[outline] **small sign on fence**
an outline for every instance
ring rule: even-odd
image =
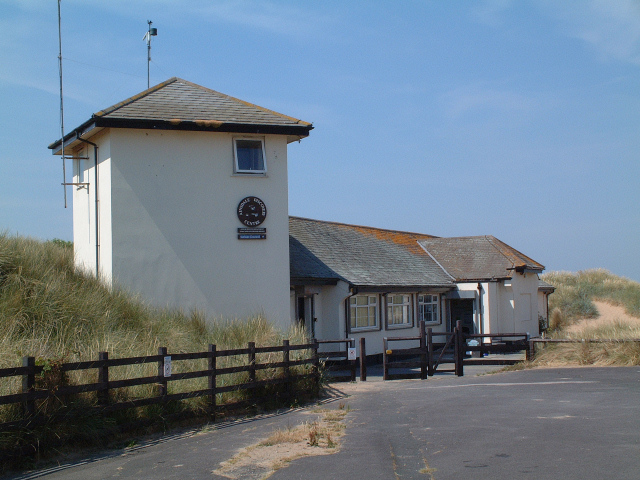
[[[347,350],[348,356],[348,360],[356,360],[357,358],[356,352],[356,348],[354,347],[349,347]]]
[[[171,361],[171,356],[165,356],[164,359],[164,377],[170,377],[171,375],[172,370]]]

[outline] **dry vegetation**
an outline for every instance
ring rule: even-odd
[[[544,275],[542,279],[556,287],[556,292],[550,296],[550,321],[549,338],[585,339],[585,343],[575,344],[548,345],[536,354],[535,366],[590,365],[640,365],[640,344],[631,342],[625,343],[610,342],[604,343],[593,343],[588,340],[633,339],[640,339],[640,283],[614,275],[602,269],[574,272],[552,272]]]
[[[124,291],[108,289],[93,276],[77,271],[73,264],[73,249],[68,243],[59,241],[44,242],[0,233],[0,368],[20,366],[23,355],[35,356],[37,364],[46,366],[46,374],[39,378],[37,386],[44,388],[66,383],[91,383],[97,380],[97,371],[74,372],[70,375],[61,375],[57,368],[60,363],[96,359],[100,351],[109,352],[110,359],[157,354],[159,346],[167,347],[169,353],[207,351],[207,344],[215,344],[219,350],[245,348],[250,341],[258,346],[279,345],[287,337],[292,344],[307,343],[307,337],[301,328],[282,333],[260,315],[248,319],[216,320],[207,319],[202,313],[152,308]],[[15,434],[0,433],[0,451],[31,443],[43,444],[50,436],[74,438],[76,443],[86,444],[99,443],[105,429],[154,416],[163,417],[167,412],[153,406],[126,411],[108,419],[90,419],[65,431],[57,426],[45,427],[37,432],[19,432]],[[156,364],[111,368],[110,380],[156,375]],[[153,395],[154,386],[148,385],[113,391],[113,401]],[[169,383],[169,393],[206,388],[206,378]],[[173,412],[189,410],[197,414],[203,410],[205,399],[191,399],[172,406]],[[18,393],[20,386],[20,376],[9,379],[0,379],[0,395]],[[174,372],[206,369],[206,360],[174,362]],[[22,417],[17,405],[0,406],[0,423]],[[218,386],[240,382],[247,372],[220,378]],[[282,354],[258,354],[257,362],[280,361]],[[96,402],[94,394],[78,398],[80,413],[83,405],[92,405]],[[257,379],[281,374],[274,370],[260,370]],[[218,359],[218,367],[227,367],[234,357]],[[55,402],[39,405],[40,410],[56,408]],[[292,360],[309,352],[292,352]],[[235,393],[219,399],[220,403],[236,399],[228,398]]]
[[[316,420],[304,423],[292,428],[277,430],[267,438],[253,445],[243,449],[230,459],[222,463],[219,468],[211,472],[217,475],[233,479],[259,480],[268,478],[276,471],[288,465],[291,461],[304,456],[326,455],[337,452],[340,447],[340,441],[346,427],[343,420],[350,409],[341,402],[337,410],[317,409],[310,413],[321,416]]]

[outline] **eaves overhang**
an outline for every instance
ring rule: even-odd
[[[426,291],[440,293],[449,291],[456,288],[454,284],[415,285],[364,285],[350,284],[350,289],[359,293],[401,293]]]
[[[73,145],[78,139],[97,129],[108,128],[147,129],[182,131],[217,132],[250,134],[266,134],[287,135],[287,144],[307,137],[313,128],[311,124],[299,125],[270,125],[221,122],[212,120],[183,121],[179,119],[165,120],[134,119],[122,118],[107,118],[94,115],[91,119],[82,124],[64,137],[65,148]],[[54,155],[61,154],[62,146],[62,141],[59,139],[48,146]]]
[[[339,279],[335,278],[328,278],[306,277],[290,277],[290,285],[324,285],[333,286],[337,285]]]

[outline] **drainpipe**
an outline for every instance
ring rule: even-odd
[[[94,146],[94,184],[95,218],[95,228],[96,250],[95,254],[96,268],[96,278],[99,278],[100,243],[99,236],[99,206],[98,183],[98,145],[90,141],[81,138],[79,132],[76,135],[77,140],[88,144]]]
[[[483,302],[482,300],[483,296],[483,289],[482,285],[479,281],[477,286],[479,298],[478,304],[479,316],[480,330],[479,334],[484,334],[484,323]]]
[[[358,294],[358,288],[352,285],[349,288],[350,294],[346,297],[344,301],[345,309],[345,339],[349,339],[349,324],[350,320],[349,316],[350,306],[349,299],[354,296]]]

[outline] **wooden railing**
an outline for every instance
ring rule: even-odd
[[[521,361],[516,359],[502,358],[494,358],[490,359],[482,358],[483,354],[512,353],[530,349],[528,334],[522,333],[494,334],[465,334],[462,330],[462,324],[458,321],[455,330],[451,332],[433,332],[431,328],[425,329],[424,321],[419,323],[419,335],[412,337],[384,337],[383,342],[383,376],[384,380],[400,378],[416,378],[425,379],[429,376],[433,376],[436,371],[454,373],[458,376],[464,376],[464,365],[509,365]],[[391,342],[407,342],[418,341],[418,347],[396,349],[391,347]],[[465,358],[466,352],[480,352],[480,358]],[[453,363],[454,368],[445,370],[438,367],[445,363]],[[433,341],[433,337],[444,337],[444,342],[437,343]],[[478,345],[468,345],[467,340],[478,340]],[[392,373],[391,369],[404,369],[405,373]],[[408,369],[412,370],[420,368],[419,373],[406,371]],[[490,339],[490,343],[484,343],[484,339]]]
[[[336,345],[340,346],[344,345],[344,348],[332,351],[324,351],[320,348],[318,355],[319,359],[323,364],[323,370],[327,375],[327,380],[334,381],[355,381],[356,377],[357,359],[349,359],[348,352],[348,348],[355,348],[355,341],[352,337],[351,339],[333,340],[317,340],[318,345]],[[363,349],[361,347],[361,357],[363,353]],[[341,372],[337,374],[331,372]],[[347,370],[347,374],[343,373]]]
[[[285,397],[290,394],[290,388],[293,383],[303,379],[311,379],[315,395],[319,390],[319,362],[317,341],[308,344],[290,345],[288,340],[284,340],[281,346],[257,347],[252,341],[247,348],[228,350],[217,350],[216,345],[209,345],[208,351],[191,353],[169,353],[165,347],[160,347],[157,355],[111,359],[107,352],[100,352],[98,360],[58,364],[54,366],[64,376],[69,372],[88,370],[97,371],[97,381],[73,385],[63,383],[45,388],[38,387],[36,379],[46,374],[50,366],[36,365],[35,357],[24,357],[22,367],[0,369],[0,380],[15,377],[22,377],[20,392],[0,396],[0,405],[22,404],[22,419],[0,423],[0,431],[33,426],[51,419],[51,415],[44,415],[41,407],[44,402],[54,399],[63,410],[68,398],[72,399],[80,394],[96,392],[94,404],[88,407],[104,414],[114,411],[199,397],[207,397],[208,412],[213,420],[220,409],[239,408],[259,402],[261,398],[251,394],[261,387],[276,385],[285,385]],[[157,363],[157,375],[115,380],[110,379],[111,370],[116,367]],[[128,388],[142,385],[155,385],[155,395],[142,398],[133,398],[123,401],[114,400],[111,393],[116,389]],[[178,393],[170,393],[169,385],[185,379],[207,378],[207,387]],[[175,373],[173,365],[188,360],[207,360],[207,365],[205,369]],[[249,392],[249,399],[220,405],[219,400],[223,394],[243,390]],[[269,353],[282,353],[282,360],[258,363],[255,356]],[[236,384],[227,384],[226,375],[247,372],[246,380]],[[220,368],[217,360],[224,357],[236,357],[235,365]],[[257,380],[257,371],[271,370],[271,378]],[[291,359],[291,352],[307,350],[311,354],[295,359]],[[294,373],[293,367],[308,365],[306,373]],[[246,361],[237,358],[245,356]]]
[[[534,361],[536,354],[536,345],[559,344],[582,344],[586,346],[590,344],[610,344],[633,343],[640,344],[640,339],[557,339],[541,338],[535,337],[537,338],[530,338],[528,342],[527,356],[527,360]]]

